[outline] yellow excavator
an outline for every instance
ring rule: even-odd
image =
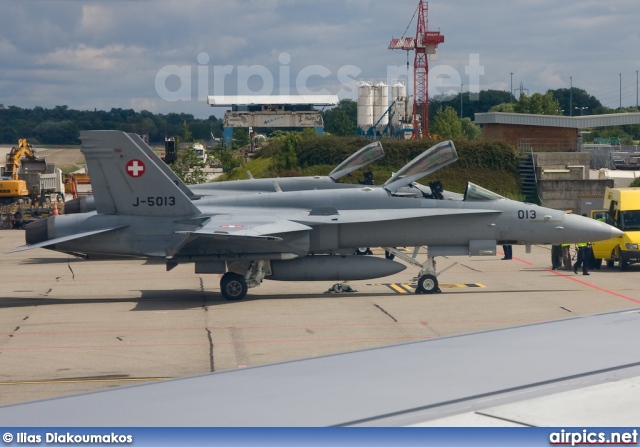
[[[6,165],[4,174],[0,179],[0,204],[11,204],[21,199],[25,199],[29,198],[29,193],[26,182],[18,178],[18,174],[19,168],[24,159],[36,162],[42,162],[42,160],[38,159],[32,146],[28,143],[26,139],[20,139],[17,147],[13,147],[10,152],[6,157]]]

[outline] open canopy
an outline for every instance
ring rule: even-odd
[[[380,142],[374,142],[362,148],[345,160],[332,171],[329,175],[334,181],[381,158],[384,156],[384,151]]]
[[[456,161],[458,158],[453,142],[449,140],[435,145],[431,147],[415,158],[391,177],[383,186],[389,192],[394,193],[399,189],[412,183],[427,175],[432,173]]]

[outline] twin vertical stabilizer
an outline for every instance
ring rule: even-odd
[[[81,131],[82,148],[88,167],[96,205],[96,211],[101,214],[135,215],[153,217],[187,217],[201,214],[199,210],[178,186],[163,172],[149,155],[144,152],[128,134],[120,131],[106,130],[108,131]]]

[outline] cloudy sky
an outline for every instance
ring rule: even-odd
[[[0,0],[0,104],[24,107],[66,105],[71,108],[87,110],[121,107],[158,113],[187,112],[203,119],[213,113],[220,118],[222,112],[207,105],[206,94],[227,94],[330,93],[355,100],[357,80],[394,80],[406,74],[406,52],[387,50],[391,37],[401,37],[415,12],[418,0],[371,1],[343,0]],[[637,72],[640,68],[640,6],[636,0],[449,0],[429,2],[429,30],[440,30],[446,41],[439,47],[437,61],[430,61],[430,95],[463,90],[508,89],[522,85],[531,93],[569,87],[570,83],[596,96],[604,105],[616,108],[619,103],[621,74],[623,107],[637,105]],[[415,36],[415,18],[406,33]]]

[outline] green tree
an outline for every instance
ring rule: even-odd
[[[344,136],[350,136],[355,135],[357,123],[357,102],[350,99],[341,99],[337,106],[322,113],[324,121],[324,127],[325,131],[335,135]]]
[[[515,103],[511,102],[505,102],[507,103],[503,103],[493,106],[490,110],[489,108],[489,112],[497,112],[510,113],[514,113],[515,107]]]
[[[171,168],[182,181],[186,184],[197,184],[204,183],[208,180],[204,171],[205,165],[203,161],[198,156],[195,150],[192,146],[187,149],[178,150],[178,156],[176,162],[170,165]],[[175,145],[179,145],[178,140]]]
[[[553,98],[552,93],[548,92],[544,94],[535,93],[529,97],[525,94],[521,94],[519,99],[514,108],[515,113],[551,115],[561,115],[562,113],[561,108],[557,100]]]
[[[232,143],[232,147],[235,149],[241,148],[247,146],[250,142],[249,134],[247,130],[242,128],[234,129],[234,135]]]
[[[502,103],[508,103],[513,101],[513,96],[507,92],[499,90],[484,90],[477,93],[464,92],[462,95],[462,116],[473,119],[475,113],[482,113],[490,111],[491,108]],[[459,112],[461,103],[459,92],[456,96],[448,95],[437,95],[429,99],[429,116],[434,118],[440,108],[451,107]]]
[[[191,142],[192,140],[192,133],[190,130],[189,125],[186,120],[183,120],[183,140],[186,142]]]
[[[466,117],[461,120],[462,131],[468,140],[472,141],[481,138],[482,134],[481,127],[473,122],[470,118]]]
[[[573,116],[585,114],[600,114],[605,113],[605,108],[598,99],[588,93],[584,90],[574,87],[571,89],[567,88],[551,90],[548,91],[558,102],[563,115],[568,116],[573,115]]]
[[[302,139],[300,134],[296,132],[289,132],[284,140],[284,145],[277,158],[277,168],[288,171],[298,168],[297,155],[297,151],[298,145]]]
[[[433,124],[430,127],[430,134],[437,134],[442,139],[460,138],[464,136],[461,122],[455,110],[451,106],[437,111]]]
[[[232,171],[241,165],[240,157],[238,152],[232,149],[228,148],[223,148],[218,156],[223,172],[227,173]]]

